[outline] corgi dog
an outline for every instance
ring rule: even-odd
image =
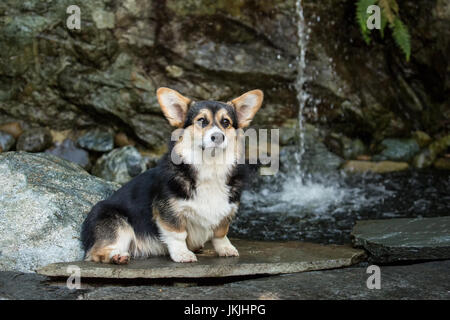
[[[215,101],[194,101],[169,88],[158,88],[157,98],[164,115],[177,134],[169,144],[168,151],[161,159],[157,166],[139,175],[123,186],[107,199],[96,204],[89,213],[82,225],[81,239],[85,254],[85,260],[105,263],[126,264],[133,258],[167,255],[175,262],[197,262],[196,254],[210,239],[215,252],[222,257],[234,257],[239,255],[238,251],[231,243],[227,236],[230,223],[238,208],[241,193],[247,173],[247,165],[239,163],[238,159],[242,151],[242,140],[237,139],[242,129],[248,126],[263,103],[263,92],[259,90],[252,90],[226,103]]]

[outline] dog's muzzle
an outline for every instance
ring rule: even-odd
[[[224,134],[219,128],[215,127],[213,127],[205,133],[205,135],[203,139],[203,148],[226,148],[227,144],[226,138]]]

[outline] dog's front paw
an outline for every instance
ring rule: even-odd
[[[182,251],[174,253],[173,253],[170,255],[173,261],[176,262],[186,263],[189,262],[197,262],[197,258],[195,254],[192,252],[188,250],[184,251]]]
[[[130,260],[130,256],[129,253],[123,253],[121,254],[116,254],[111,257],[111,263],[116,264],[128,264]]]
[[[235,257],[239,256],[239,252],[238,251],[233,245],[229,244],[229,245],[222,246],[218,246],[216,249],[217,254],[222,257]]]

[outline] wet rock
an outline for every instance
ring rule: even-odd
[[[255,300],[284,300],[288,299],[301,300],[323,300],[327,299],[338,300],[429,300],[448,300],[449,296],[448,287],[448,271],[450,267],[450,261],[431,262],[400,266],[381,266],[381,290],[367,289],[367,280],[370,275],[367,272],[367,267],[355,267],[331,270],[316,271],[282,275],[250,280],[242,280],[215,286],[211,285],[196,286],[191,283],[187,283],[188,287],[182,287],[138,284],[126,287],[110,286],[92,289],[82,297],[91,300],[131,299],[136,300],[156,299],[165,300],[204,300],[206,296],[208,299]],[[36,289],[34,291],[36,296],[44,295]],[[27,296],[26,291],[22,290],[22,296]]]
[[[369,155],[365,155],[363,154],[358,156],[357,155],[356,160],[369,161],[373,158]]]
[[[80,227],[86,215],[94,204],[112,194],[118,186],[90,175],[77,165],[46,153],[7,152],[0,154],[0,221],[0,249],[1,253],[0,270],[18,270],[24,272],[32,272],[37,268],[50,263],[60,261],[69,261],[81,259],[83,254],[79,240]]]
[[[375,262],[385,263],[389,262],[423,260],[450,259],[450,217],[438,217],[434,218],[395,219],[381,220],[374,220],[358,221],[355,226],[352,232],[353,244],[358,247],[362,247],[370,253],[370,258]]]
[[[366,152],[366,148],[363,142],[359,139],[351,139],[341,134],[335,133],[331,133],[325,140],[326,146],[333,152],[337,154],[343,158],[347,160],[356,158],[360,155],[364,154]]]
[[[14,300],[18,299],[22,300],[34,300],[38,299],[43,300],[74,300],[80,297],[85,291],[81,290],[71,290],[64,286],[58,287],[60,286],[49,285],[47,282],[48,278],[34,273],[27,273],[8,271],[4,272],[0,271],[0,300]]]
[[[89,153],[83,149],[77,148],[74,142],[70,139],[66,139],[61,143],[57,143],[56,146],[50,149],[46,150],[46,153],[49,153],[59,157],[60,158],[70,161],[79,165],[88,171],[91,165],[89,157]]]
[[[7,123],[0,125],[0,131],[2,131],[8,133],[14,137],[16,140],[23,132],[22,126],[17,122],[10,122],[8,123]]]
[[[38,152],[43,151],[51,146],[52,142],[52,137],[51,133],[48,129],[44,128],[35,128],[24,131],[20,136],[17,142],[16,149],[19,151],[34,152]]]
[[[419,144],[413,139],[386,139],[381,142],[381,147],[384,149],[381,153],[374,156],[372,160],[379,161],[387,160],[396,161],[408,161],[412,159],[420,150]]]
[[[128,266],[122,266],[89,262],[72,262],[83,270],[83,276],[95,278],[121,278],[125,279],[140,278],[193,278],[239,276],[246,275],[290,273],[324,269],[330,269],[352,265],[361,261],[366,257],[364,251],[351,248],[349,246],[325,245],[297,242],[263,242],[240,240],[234,239],[233,243],[239,251],[240,256],[235,258],[219,258],[209,244],[198,256],[198,263],[184,264],[172,262],[169,257],[153,257],[143,260],[132,260]],[[67,263],[55,263],[39,269],[37,273],[48,276],[67,276]]]
[[[184,73],[184,70],[178,66],[174,65],[170,65],[165,68],[165,69],[170,77],[177,78],[181,77]]]
[[[186,281],[177,286],[163,283],[143,283],[142,279],[129,280],[122,285],[118,285],[117,280],[113,279],[108,283],[99,286],[98,284],[91,285],[87,279],[81,281],[81,290],[68,290],[64,283],[52,282],[47,277],[36,274],[26,274],[15,272],[0,272],[0,299],[54,299],[119,300],[123,299],[140,300],[197,300],[212,299],[257,300],[300,299],[312,300],[327,299],[346,300],[350,299],[365,300],[381,299],[386,300],[424,300],[431,299],[448,300],[448,271],[450,267],[450,260],[395,266],[381,266],[381,290],[372,290],[367,288],[367,266],[286,274],[255,279],[247,279],[239,278],[235,281],[225,280],[215,285],[204,283],[197,285],[198,280]]]
[[[435,161],[434,166],[435,168],[441,170],[450,170],[450,158],[439,158]]]
[[[432,141],[432,138],[426,133],[422,131],[415,131],[412,136],[416,141],[421,148],[428,146]]]
[[[69,129],[65,130],[61,130],[63,131],[55,130],[50,130],[52,137],[54,143],[61,143],[63,142],[71,136],[72,136],[72,131]]]
[[[450,134],[439,139],[432,143],[424,150],[415,157],[413,161],[413,165],[417,168],[425,168],[431,166],[438,156],[446,151],[450,146]]]
[[[93,129],[88,131],[78,138],[77,143],[80,147],[88,150],[100,152],[104,152],[111,151],[114,147],[114,137],[112,133],[108,131],[100,129]]]
[[[164,153],[162,152],[157,153],[148,151],[146,150],[139,150],[139,151],[143,158],[146,164],[147,169],[148,168],[151,168],[156,166],[158,162],[161,158]]]
[[[130,138],[123,132],[119,132],[119,133],[115,135],[114,140],[115,145],[119,147],[122,147],[130,145],[134,146],[136,144],[134,140]]]
[[[0,147],[1,151],[0,152],[5,152],[10,150],[14,145],[16,141],[15,140],[13,136],[8,133],[1,131],[0,132]]]
[[[109,12],[101,9],[99,9],[92,12],[92,18],[95,23],[96,27],[99,29],[110,29],[114,28],[115,22],[115,17],[113,12]]]
[[[405,170],[409,168],[408,163],[404,162],[383,161],[377,162],[367,161],[351,160],[353,161],[348,161],[343,165],[342,169],[348,172],[357,173],[363,173],[367,172],[382,173]]]
[[[123,184],[127,182],[133,178],[146,170],[146,164],[143,158],[134,146],[126,146],[124,147],[115,149],[109,153],[105,154],[100,158],[97,161],[92,171],[93,174],[107,180]]]
[[[319,130],[313,126],[305,123],[304,133],[301,136],[303,140],[304,151],[301,157],[301,166],[303,171],[314,173],[320,172],[325,173],[329,173],[337,170],[341,166],[344,161],[341,157],[329,151],[319,135]],[[299,149],[298,145],[290,145],[292,146],[287,146],[281,149],[280,154],[280,168],[282,171],[287,173],[292,172],[292,168],[296,165]]]

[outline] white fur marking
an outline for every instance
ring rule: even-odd
[[[227,236],[222,237],[224,238],[213,238],[212,241],[213,246],[215,250],[219,256],[239,256],[239,254],[237,250],[231,243],[227,237]]]
[[[175,232],[169,231],[165,229],[157,222],[159,228],[161,233],[161,241],[167,245],[170,256],[174,262],[196,262],[197,259],[194,253],[188,249],[186,242],[187,235],[186,231],[182,232]]]

